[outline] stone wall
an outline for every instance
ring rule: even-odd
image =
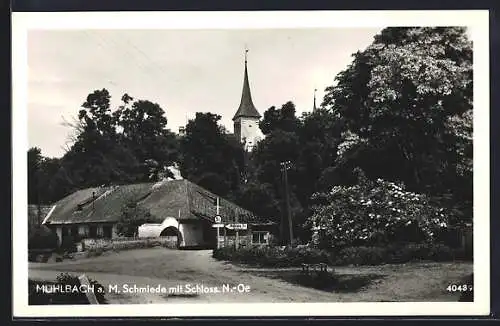
[[[168,237],[146,238],[126,238],[104,239],[84,239],[81,241],[82,245],[82,250],[84,251],[100,249],[104,251],[111,250],[120,250],[140,248],[148,248],[156,246],[162,246],[170,248],[177,248],[177,237],[169,236]]]

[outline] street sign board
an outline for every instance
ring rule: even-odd
[[[247,224],[226,224],[226,228],[234,230],[246,230],[247,228]]]
[[[215,215],[215,223],[221,223],[221,216],[217,215],[216,217]]]
[[[224,224],[212,224],[212,227],[215,228],[220,228],[224,227]]]

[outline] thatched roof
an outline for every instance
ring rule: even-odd
[[[205,189],[187,180],[173,180],[157,183],[146,183],[107,187],[91,188],[80,190],[60,200],[45,224],[65,224],[115,222],[119,220],[124,206],[128,203],[133,202],[149,211],[154,219],[159,223],[168,217],[173,217],[181,221],[186,220],[208,219],[213,222],[216,214],[216,195]],[[238,221],[243,223],[255,220],[254,214],[220,197],[219,201],[220,214],[224,222],[234,222],[237,215]]]

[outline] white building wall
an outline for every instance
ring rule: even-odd
[[[182,236],[182,240],[179,246],[196,246],[204,244],[203,234],[203,230],[201,224],[184,224],[180,223],[177,219],[171,217],[167,217],[161,224],[145,224],[141,225],[138,229],[139,237],[159,237],[162,231],[168,227],[174,227],[178,229]]]
[[[257,118],[242,117],[240,120],[241,129],[240,138],[240,142],[246,141],[246,149],[251,150],[257,143],[257,142],[263,138],[263,135],[259,127],[259,119]]]
[[[157,237],[159,237],[163,229],[162,224],[144,224],[138,227],[138,236],[142,238]]]

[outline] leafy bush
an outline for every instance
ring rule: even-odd
[[[68,236],[64,236],[60,247],[60,250],[64,252],[68,252],[72,253],[77,251],[77,247],[76,245],[80,240],[81,242],[81,237],[77,235],[66,235]]]
[[[436,261],[449,261],[454,259],[455,258],[455,254],[454,250],[447,246],[440,244],[436,244],[430,248],[429,257],[431,260]]]
[[[120,236],[129,237],[133,237],[137,235],[139,226],[146,223],[150,223],[155,222],[148,210],[142,206],[138,206],[136,202],[132,201],[128,201],[121,209],[121,215],[119,220],[116,226],[117,228],[117,234]]]
[[[327,263],[331,265],[367,265],[396,264],[422,260],[439,261],[468,260],[473,258],[465,255],[463,250],[452,249],[444,245],[436,245],[412,243],[405,244],[396,244],[382,247],[378,246],[365,246],[349,247],[336,251],[326,252],[328,251],[307,247],[271,247],[259,246],[240,248],[238,250],[233,247],[222,247],[213,251],[213,257],[219,260],[223,260],[265,267],[296,267],[302,264],[308,264]]]
[[[226,260],[241,263],[271,267],[286,267],[299,266],[304,263],[312,264],[315,263],[328,263],[328,252],[306,247],[294,247],[296,248],[287,247],[248,246],[244,248],[235,249],[234,247],[223,247],[218,249],[214,249],[213,253],[213,257],[220,260]]]
[[[405,191],[404,186],[378,179],[374,181],[368,180],[359,169],[359,180],[357,185],[347,187],[343,186],[335,186],[329,193],[315,194],[312,198],[315,202],[312,216],[304,225],[316,231],[313,237],[313,243],[326,249],[339,249],[354,246],[383,246],[398,241],[425,242],[433,243],[440,229],[447,226],[448,219],[444,210],[433,206],[425,195]]]
[[[331,253],[331,258],[330,263],[334,265],[366,265],[395,264],[424,260],[431,261],[443,261],[466,260],[472,260],[472,258],[463,254],[464,251],[460,249],[453,249],[447,246],[440,244],[433,245],[429,244],[408,243],[382,247],[368,247],[364,246],[344,248],[336,253]]]
[[[52,293],[48,293],[38,290],[37,292],[37,286],[46,285],[50,286],[53,285],[61,285],[63,286],[70,285],[72,289],[81,285],[80,281],[77,276],[66,273],[63,273],[58,275],[55,282],[43,282],[31,280],[28,281],[29,293],[29,304],[32,305],[64,304],[89,304],[86,294],[82,291],[73,291],[67,292],[55,291]],[[89,279],[90,285],[94,288],[93,292],[96,296],[97,301],[101,304],[106,304],[107,302],[105,295],[105,288],[99,283],[93,279]]]
[[[57,234],[46,226],[42,225],[34,230],[30,236],[28,240],[28,249],[54,249],[58,247],[58,239]]]

